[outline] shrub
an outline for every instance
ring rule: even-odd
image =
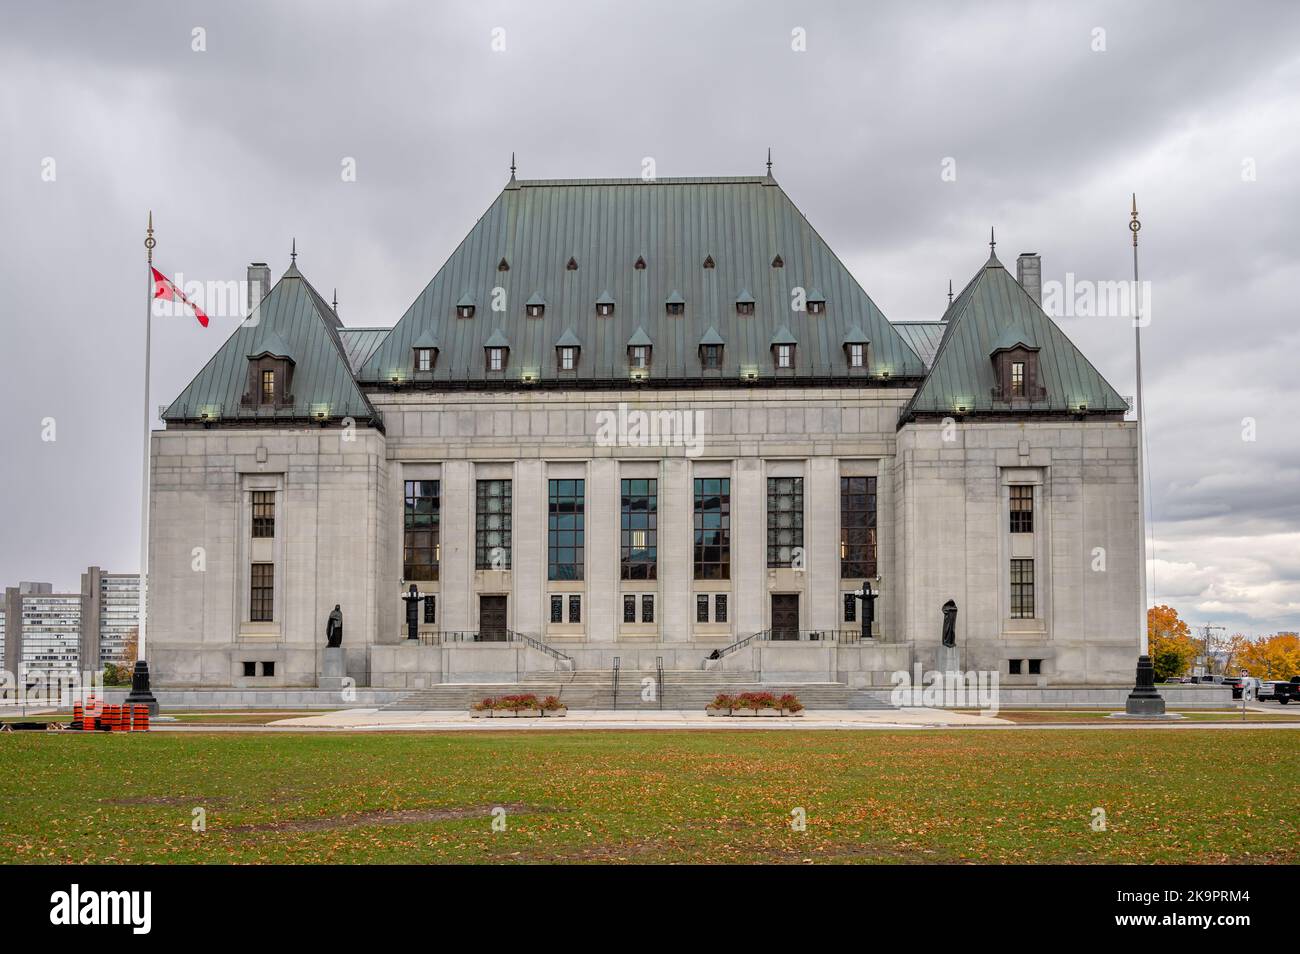
[[[727,693],[718,693],[715,698],[709,706],[710,708],[730,710],[737,707],[737,701],[735,697]]]
[[[481,700],[472,704],[472,709],[475,711],[484,711],[494,708],[494,700],[490,697],[486,697]]]
[[[781,709],[792,712],[802,711],[804,707],[795,695],[791,693],[787,693],[782,695],[778,701]]]
[[[778,707],[777,698],[770,692],[746,692],[740,694],[737,699],[737,708],[750,709],[754,710],[776,708]]]
[[[564,707],[559,698],[553,695],[549,695],[541,701],[540,708],[546,711],[551,712],[556,711]]]

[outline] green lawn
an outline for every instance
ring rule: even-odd
[[[1300,862],[1300,773],[1295,755],[1300,737],[1290,730],[1196,731],[1025,731],[689,732],[362,734],[9,734],[0,739],[0,859],[16,862],[535,862],[539,861],[916,862]],[[206,809],[207,832],[191,831],[192,809]],[[491,810],[506,806],[506,831],[493,832]],[[1092,831],[1093,808],[1106,810],[1108,831]],[[791,810],[806,810],[807,830],[791,830]]]

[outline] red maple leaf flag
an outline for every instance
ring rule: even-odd
[[[183,302],[193,310],[197,319],[202,327],[206,328],[209,323],[209,318],[199,307],[193,304],[173,282],[155,268],[150,266],[154,284],[154,299],[165,299]]]

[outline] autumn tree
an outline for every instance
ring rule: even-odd
[[[1199,652],[1199,647],[1192,638],[1189,627],[1172,607],[1163,604],[1148,608],[1148,653],[1152,658],[1156,679],[1163,680],[1176,678],[1184,674]]]
[[[1253,640],[1241,635],[1234,636],[1230,645],[1231,659],[1229,664],[1233,672],[1244,668],[1251,676],[1262,679],[1287,679],[1300,674],[1300,635],[1293,632],[1280,632],[1272,635],[1258,638]]]

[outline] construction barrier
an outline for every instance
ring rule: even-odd
[[[132,707],[134,716],[132,728],[133,731],[148,731],[149,727],[149,710],[147,705],[143,704],[137,704]]]

